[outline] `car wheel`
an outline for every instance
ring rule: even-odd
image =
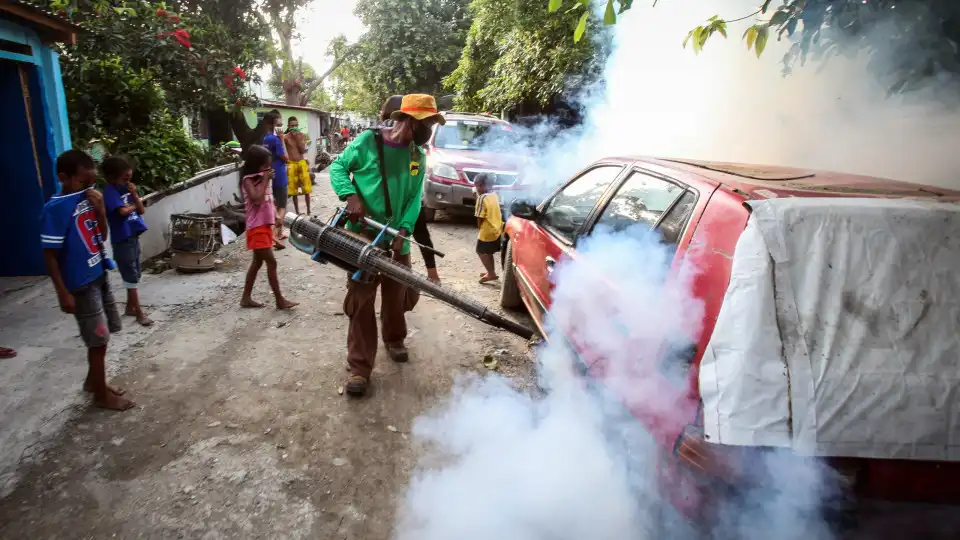
[[[505,248],[505,256],[503,260],[503,275],[501,280],[500,303],[501,307],[508,309],[520,309],[523,305],[513,263],[512,247],[508,241]]]
[[[424,218],[426,222],[434,222],[436,218],[436,209],[431,208],[427,207],[422,207],[422,211],[424,214]]]

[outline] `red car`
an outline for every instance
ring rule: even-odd
[[[696,245],[698,267],[708,269],[692,279],[692,294],[705,303],[700,341],[684,360],[687,391],[667,413],[633,408],[629,411],[657,440],[661,449],[658,465],[661,494],[687,523],[706,528],[723,495],[738,484],[737,472],[761,447],[717,445],[705,439],[699,369],[725,299],[736,247],[752,213],[748,203],[768,199],[809,198],[910,199],[951,203],[960,201],[960,192],[877,178],[828,172],[711,162],[621,157],[600,160],[578,173],[538,205],[515,201],[505,231],[501,305],[509,310],[525,306],[545,337],[545,317],[551,306],[551,274],[561,259],[577,257],[577,242],[601,223],[617,229],[640,222],[659,232],[663,242],[675,248],[673,272]],[[928,504],[897,506],[898,510],[941,512],[946,505],[948,515],[960,515],[960,492],[960,461],[942,461],[823,457],[823,461],[850,481],[861,513],[884,500]],[[578,350],[584,375],[598,380],[604,362],[589,351]],[[954,520],[945,536],[906,536],[915,538],[960,537],[960,529]],[[912,522],[931,526],[943,517],[922,517]],[[576,329],[560,328],[574,347]],[[957,378],[956,369],[940,376]],[[667,384],[666,376],[653,384]],[[870,526],[861,520],[857,527]]]
[[[524,159],[511,153],[511,146],[514,139],[510,123],[489,115],[462,113],[443,113],[446,119],[446,125],[435,127],[430,140],[424,147],[427,154],[427,170],[424,183],[423,198],[423,210],[428,221],[433,221],[437,210],[464,215],[473,215],[476,197],[473,189],[473,177],[482,172],[494,175],[496,191],[518,189],[518,174]]]

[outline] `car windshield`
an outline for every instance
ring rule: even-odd
[[[450,120],[443,126],[438,126],[435,141],[435,146],[442,149],[469,150],[484,150],[496,152],[501,152],[507,150],[514,139],[513,133],[509,130],[509,126],[504,124],[471,120]]]

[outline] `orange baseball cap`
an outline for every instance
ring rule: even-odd
[[[435,118],[441,126],[445,124],[445,118],[439,113],[434,96],[423,94],[410,94],[403,96],[400,109],[391,113],[392,120],[398,120],[404,116],[409,116],[417,120],[423,120]]]

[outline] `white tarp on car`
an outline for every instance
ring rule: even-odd
[[[827,198],[783,198],[749,203],[753,212],[736,248],[728,290],[700,370],[705,429],[710,441],[721,444],[793,447],[799,454],[960,461],[960,206],[912,200]]]

